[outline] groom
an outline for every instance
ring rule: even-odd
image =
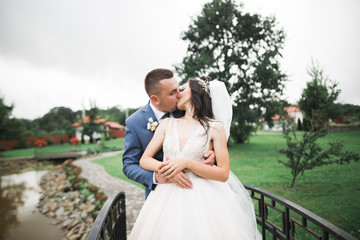
[[[145,79],[145,89],[150,99],[147,105],[143,107],[130,116],[126,121],[125,142],[125,147],[123,157],[123,173],[129,178],[145,186],[145,197],[147,197],[151,190],[155,189],[157,183],[173,183],[182,188],[192,188],[192,183],[188,177],[182,172],[179,173],[172,178],[167,180],[156,172],[153,172],[140,168],[139,161],[143,153],[153,136],[155,127],[166,117],[174,117],[178,118],[183,116],[183,112],[177,110],[176,106],[180,96],[179,88],[179,84],[175,78],[172,71],[165,69],[155,69],[148,73]],[[210,151],[203,156],[207,159],[203,163],[212,165],[215,161],[214,151]],[[162,149],[153,157],[161,162],[163,159],[163,153]]]

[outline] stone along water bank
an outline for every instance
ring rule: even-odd
[[[0,239],[9,240],[28,239],[26,240],[41,239],[61,239],[63,235],[63,232],[59,226],[51,224],[48,218],[41,213],[36,207],[38,203],[42,191],[39,185],[40,179],[47,171],[36,171],[33,170],[24,172],[4,175],[0,175]]]
[[[43,192],[38,205],[40,211],[47,216],[54,219],[53,223],[61,226],[64,231],[64,235],[63,239],[86,239],[89,232],[96,217],[107,198],[105,194],[95,186],[90,184],[84,179],[80,177],[81,168],[73,165],[69,159],[62,164],[57,166],[51,170],[41,178],[40,186],[42,187]]]

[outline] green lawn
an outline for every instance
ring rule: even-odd
[[[144,186],[136,182],[131,180],[125,176],[123,172],[122,153],[111,157],[109,157],[93,160],[93,162],[97,163],[104,166],[106,172],[113,176],[132,183],[144,189],[145,189]]]
[[[1,157],[16,157],[31,156],[42,154],[58,153],[65,152],[74,151],[72,150],[81,151],[86,151],[89,149],[98,149],[97,144],[83,144],[77,145],[67,144],[63,144],[61,145],[52,145],[41,148],[37,148],[31,147],[33,148],[20,149],[10,150],[1,152]],[[124,139],[122,138],[118,138],[120,139],[113,139],[106,141],[106,147],[110,148],[115,147],[121,147],[123,150],[124,143]]]
[[[257,135],[251,138],[250,143],[233,145],[229,148],[231,169],[240,180],[244,184],[255,186],[276,194],[289,200],[309,210],[359,238],[360,214],[360,206],[359,202],[360,194],[360,163],[353,163],[341,165],[333,165],[325,166],[306,171],[303,176],[298,177],[293,189],[288,188],[292,180],[291,171],[278,162],[278,159],[285,159],[285,156],[275,152],[275,148],[285,146],[285,140],[281,134],[268,134],[268,132],[259,132]],[[320,142],[332,141],[337,139],[346,141],[346,149],[353,151],[360,152],[360,131],[348,131],[328,134],[325,138],[320,140]]]
[[[243,144],[232,144],[229,149],[231,169],[240,180],[244,184],[255,186],[276,194],[289,200],[309,210],[359,238],[360,214],[360,206],[359,202],[360,196],[360,163],[355,163],[340,165],[333,165],[316,168],[305,172],[304,176],[299,176],[293,189],[289,188],[292,177],[290,171],[277,161],[280,159],[285,159],[284,156],[276,152],[276,148],[285,146],[285,140],[280,132],[259,131],[256,135],[252,136],[249,143]],[[319,142],[331,141],[337,139],[346,141],[346,149],[353,151],[360,152],[360,131],[348,131],[329,134]],[[127,179],[122,172],[122,163],[121,154],[114,157],[101,159],[94,161],[100,164],[104,165],[109,174],[134,183],[133,181]]]
[[[304,176],[299,176],[296,181],[294,188],[290,190],[289,186],[292,178],[290,170],[286,168],[277,161],[286,157],[276,152],[276,148],[285,146],[285,140],[280,132],[259,131],[256,135],[252,136],[249,143],[241,144],[232,144],[229,149],[231,169],[243,184],[255,186],[261,188],[285,198],[305,208],[327,220],[348,232],[354,236],[360,239],[360,206],[359,202],[360,196],[360,163],[353,163],[341,165],[332,165],[320,167],[305,172]],[[326,146],[326,141],[332,141],[337,139],[346,141],[346,149],[360,153],[360,131],[348,131],[328,134],[325,138],[318,140]],[[122,171],[122,154],[116,156],[95,160],[95,162],[103,165],[108,173],[116,177],[135,183],[127,178]],[[60,152],[68,151],[74,148],[79,151],[87,151],[88,148],[95,149],[97,144],[78,145],[80,146],[64,145],[48,146],[42,149],[38,149],[41,153]],[[24,156],[30,156],[34,155],[34,148],[26,149],[14,150],[2,152],[3,156],[9,157]],[[106,146],[123,148],[124,144],[124,139],[108,140]]]

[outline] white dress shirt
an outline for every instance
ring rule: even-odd
[[[160,123],[163,119],[161,119],[164,114],[166,114],[166,112],[163,112],[159,110],[153,105],[151,101],[150,102],[150,106],[154,113],[155,117],[156,117],[158,122]],[[170,112],[170,118],[174,117],[173,116],[172,112],[171,114]]]

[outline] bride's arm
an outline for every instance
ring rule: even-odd
[[[165,118],[159,125],[156,129],[153,137],[146,148],[140,160],[140,166],[144,169],[151,171],[157,172],[161,163],[161,162],[152,157],[161,149],[165,137],[166,127],[168,123],[170,118]]]
[[[214,180],[225,182],[229,176],[229,157],[227,147],[227,139],[223,124],[219,122],[217,122],[214,127],[211,138],[213,142],[214,149],[215,155],[217,162],[217,167],[205,165],[202,162],[190,159],[175,159],[171,161],[165,162],[160,164],[161,170],[158,172],[166,177],[169,178],[186,168],[198,175],[204,178]]]

